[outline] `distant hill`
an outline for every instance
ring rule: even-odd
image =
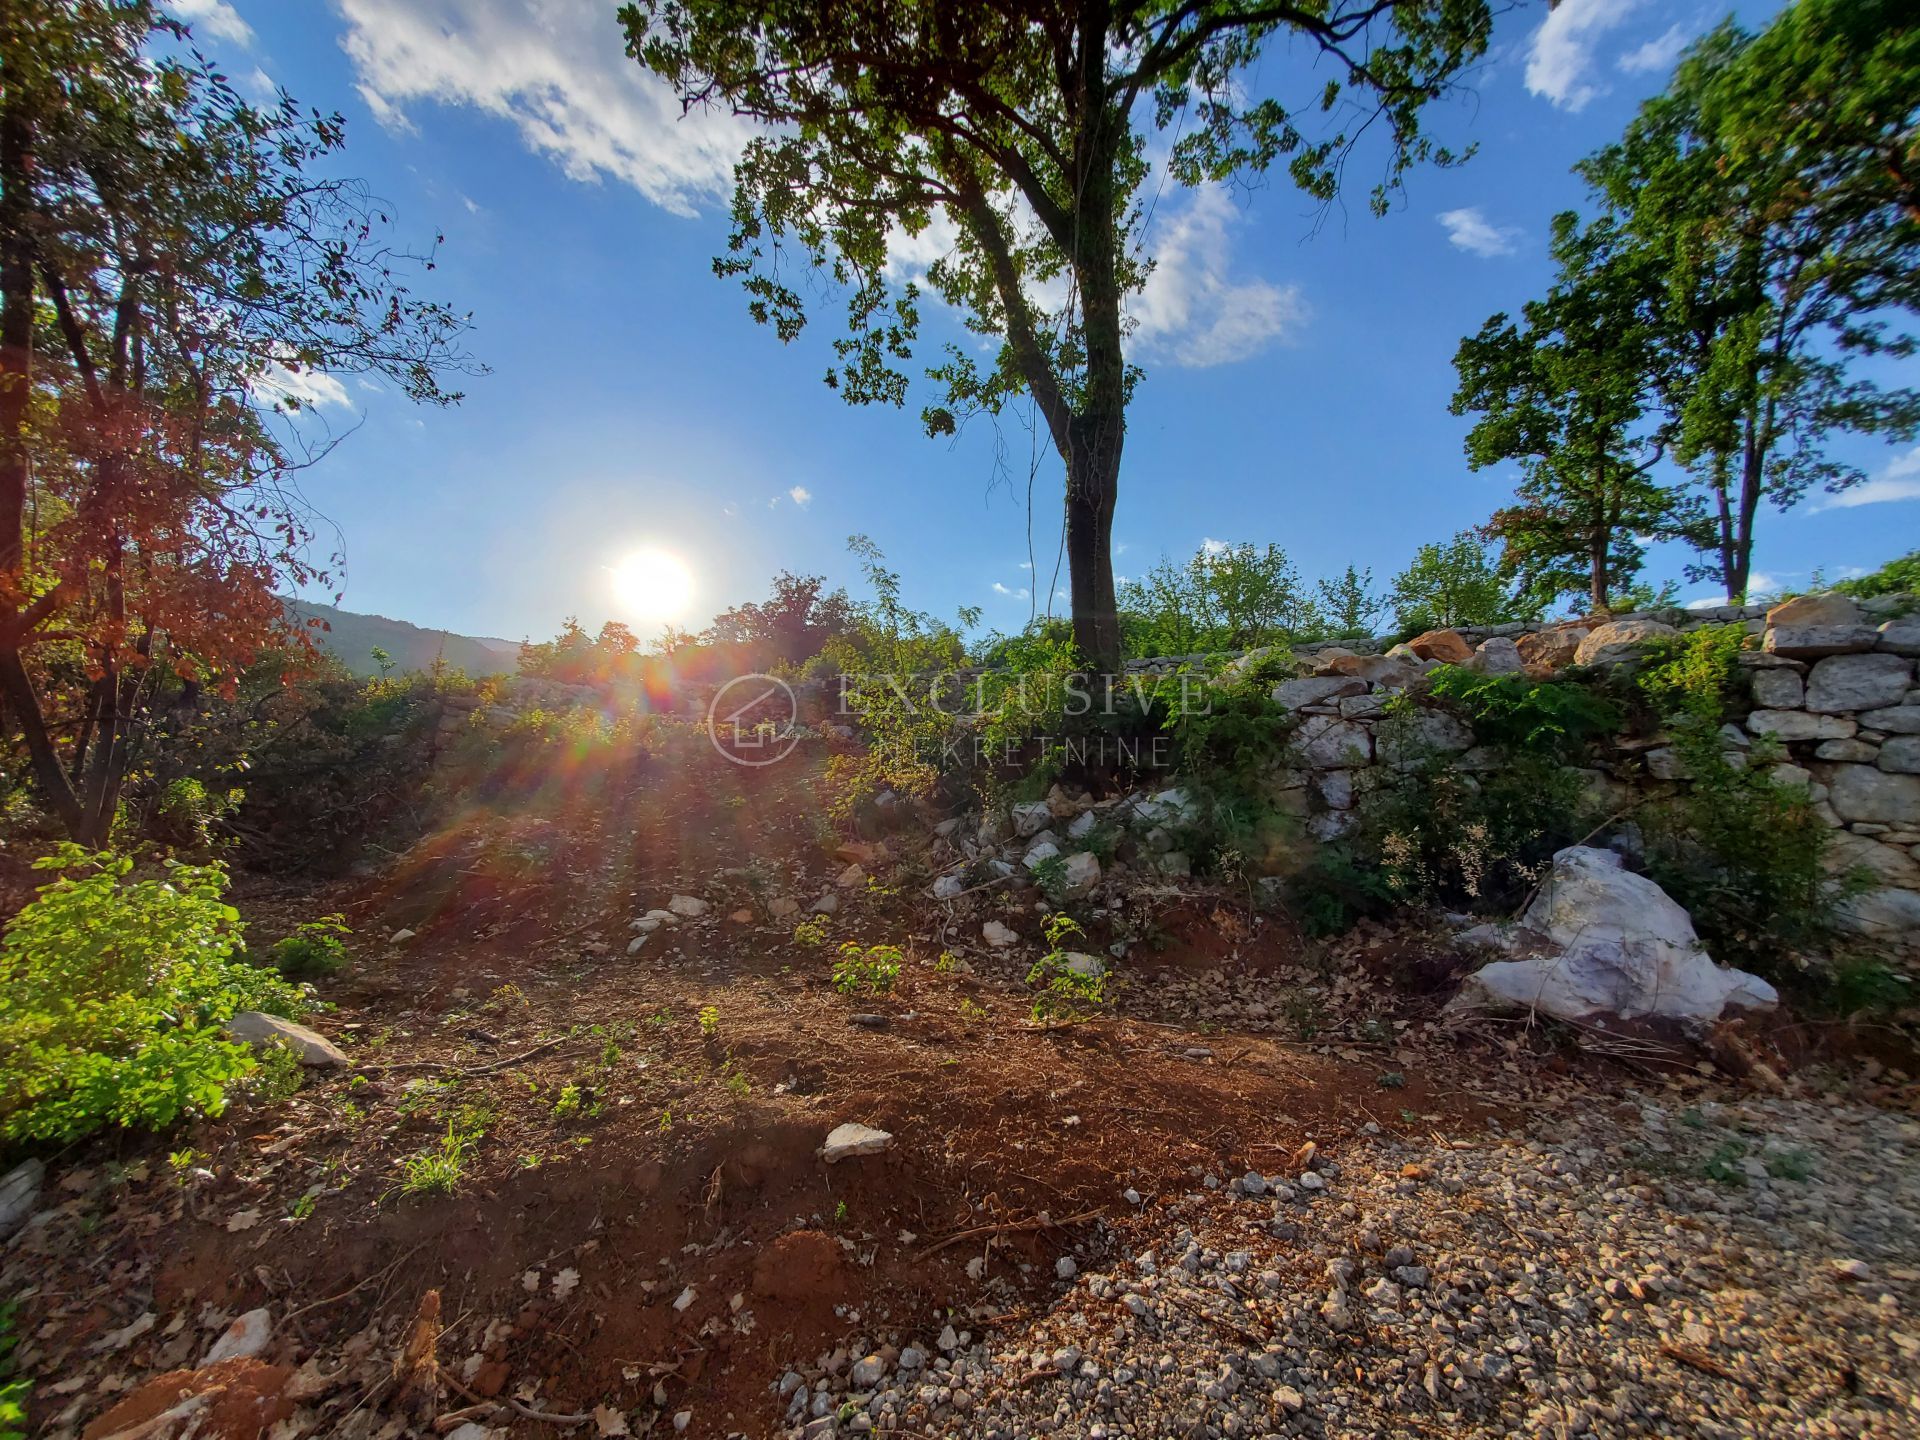
[[[370,677],[380,672],[371,652],[377,647],[386,652],[396,673],[428,670],[439,660],[448,668],[476,677],[510,673],[516,669],[519,650],[518,642],[425,629],[409,623],[380,616],[357,614],[326,605],[291,600],[286,607],[297,625],[316,618],[325,622],[324,627],[307,627],[318,645],[336,656],[353,674]]]

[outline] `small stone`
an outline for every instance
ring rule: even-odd
[[[1077,1262],[1070,1256],[1062,1256],[1057,1259],[1055,1267],[1056,1277],[1062,1280],[1072,1280],[1078,1273]]]
[[[318,1032],[288,1020],[256,1011],[241,1011],[234,1014],[226,1026],[228,1035],[234,1040],[260,1047],[272,1044],[281,1044],[292,1050],[302,1065],[316,1068],[343,1067],[350,1064],[348,1056]]]
[[[231,1322],[217,1339],[200,1362],[202,1368],[228,1360],[255,1358],[265,1351],[272,1334],[270,1313],[264,1308],[258,1308],[244,1313]]]
[[[1016,944],[1019,938],[1016,932],[998,920],[989,920],[982,927],[982,937],[987,944],[995,949],[1004,948]]]
[[[901,1370],[916,1371],[923,1368],[927,1359],[926,1352],[917,1346],[909,1345],[901,1350],[898,1363]]]
[[[1857,1258],[1844,1258],[1832,1260],[1832,1268],[1837,1277],[1856,1282],[1865,1282],[1871,1278],[1871,1269],[1866,1262]]]
[[[1324,1191],[1326,1187],[1326,1182],[1319,1174],[1311,1171],[1301,1173],[1297,1180],[1298,1187],[1302,1190],[1312,1193]]]
[[[0,1240],[4,1240],[27,1219],[37,1205],[45,1174],[44,1163],[37,1158],[30,1158],[10,1169],[0,1181]]]
[[[965,886],[962,877],[955,875],[942,875],[934,881],[931,892],[935,900],[951,900],[959,898],[964,892]]]
[[[704,916],[710,908],[708,901],[691,896],[676,894],[670,900],[668,908],[673,915],[685,919],[692,919]]]
[[[818,1153],[825,1163],[833,1164],[846,1159],[880,1153],[892,1147],[894,1138],[891,1133],[854,1122],[849,1122],[838,1126],[830,1132]]]

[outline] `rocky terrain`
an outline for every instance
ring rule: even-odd
[[[790,1435],[816,1437],[880,1430],[1012,1440],[1029,1435],[1193,1437],[1432,1435],[1902,1436],[1920,1432],[1920,1122],[1820,1099],[1678,1102],[1659,1092],[1612,1106],[1554,1114],[1521,1128],[1469,1138],[1389,1138],[1375,1123],[1360,1127],[1336,1163],[1303,1154],[1283,1174],[1199,1175],[1187,1193],[1126,1197],[1137,1213],[1058,1266],[1069,1286],[1047,1310],[1015,1326],[980,1323],[833,1353],[781,1380]]]

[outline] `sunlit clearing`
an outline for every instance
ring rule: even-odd
[[[636,552],[621,560],[611,571],[611,582],[618,604],[632,619],[663,622],[679,619],[686,613],[692,595],[693,581],[688,567],[677,557],[656,548]]]

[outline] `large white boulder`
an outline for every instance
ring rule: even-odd
[[[272,1044],[281,1044],[290,1049],[303,1066],[323,1068],[349,1066],[349,1057],[329,1040],[310,1028],[276,1016],[254,1011],[239,1011],[232,1016],[226,1027],[230,1039],[260,1048]]]
[[[1556,1018],[1585,1022],[1653,1017],[1702,1022],[1718,1019],[1726,1010],[1770,1008],[1779,1000],[1774,988],[1758,976],[1716,965],[1700,946],[1689,915],[1650,879],[1625,870],[1615,851],[1572,846],[1556,854],[1552,870],[1522,918],[1522,926],[1538,936],[1534,958],[1495,962],[1469,976],[1455,1004],[1503,1009],[1531,1009]]]

